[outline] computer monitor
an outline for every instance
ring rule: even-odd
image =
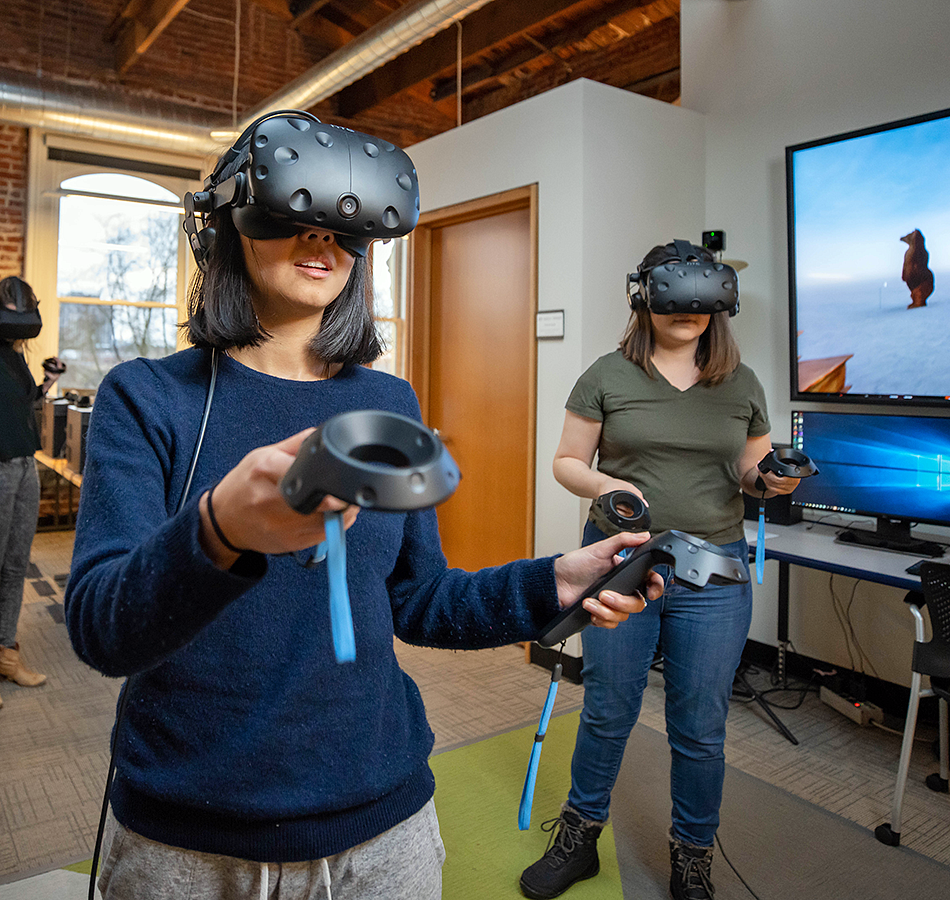
[[[933,417],[796,411],[792,413],[792,446],[808,455],[819,466],[819,475],[804,479],[791,497],[792,503],[805,509],[873,517],[877,519],[876,532],[850,527],[837,536],[839,541],[924,556],[942,556],[945,548],[942,544],[912,537],[911,525],[930,524],[950,527],[950,417]]]
[[[950,108],[786,147],[792,401],[880,405],[950,406],[950,356],[942,350],[948,320],[946,301],[950,272],[950,178]]]

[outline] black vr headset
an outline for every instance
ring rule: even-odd
[[[17,341],[35,338],[41,331],[42,323],[35,295],[27,283],[15,276],[11,276],[0,282],[3,286],[0,292],[0,341]],[[5,304],[14,301],[15,309],[8,308]]]
[[[205,218],[214,211],[228,206],[236,230],[247,238],[262,240],[292,237],[303,227],[316,227],[334,232],[341,247],[354,256],[365,257],[372,240],[406,236],[416,225],[420,211],[417,173],[408,154],[385,140],[322,122],[305,111],[283,110],[263,115],[249,126],[217,164],[201,192],[185,194],[185,229],[199,267],[205,271],[207,254],[214,238],[214,229],[205,225]]]
[[[669,258],[650,267],[638,266],[637,272],[627,275],[627,296],[632,309],[645,308],[657,314],[712,314],[726,311],[731,318],[739,311],[738,275],[731,266],[713,260],[709,251],[683,240],[674,240],[675,253],[671,253]]]

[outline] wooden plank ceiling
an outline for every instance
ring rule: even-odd
[[[453,24],[312,107],[313,112],[326,120],[385,137],[406,146],[508,106],[580,77],[672,102],[678,100],[680,80],[679,0],[493,0],[468,15],[458,27]],[[385,20],[419,4],[419,0],[243,0],[243,16],[264,14],[307,50],[313,66]],[[161,47],[160,37],[189,6],[191,15],[198,15],[202,0],[119,0],[118,10],[105,36],[113,48],[117,82],[129,81]],[[234,92],[239,116],[268,98],[241,91],[239,83]],[[289,74],[285,84],[307,71],[307,66]],[[232,6],[232,15],[242,8],[241,0]],[[456,94],[461,81],[461,104]]]

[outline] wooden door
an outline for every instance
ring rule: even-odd
[[[533,556],[536,377],[536,189],[532,186],[422,215],[412,238],[412,292],[409,317],[410,379],[419,395],[426,424],[438,430],[463,473],[458,490],[438,511],[443,546],[450,566],[471,570]]]

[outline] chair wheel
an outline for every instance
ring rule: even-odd
[[[932,791],[940,793],[946,793],[950,792],[950,785],[948,785],[948,780],[940,777],[939,773],[932,773],[926,777],[925,782],[926,786]]]
[[[894,832],[891,827],[890,823],[884,823],[875,829],[874,834],[878,841],[889,846],[900,846],[900,833]]]

